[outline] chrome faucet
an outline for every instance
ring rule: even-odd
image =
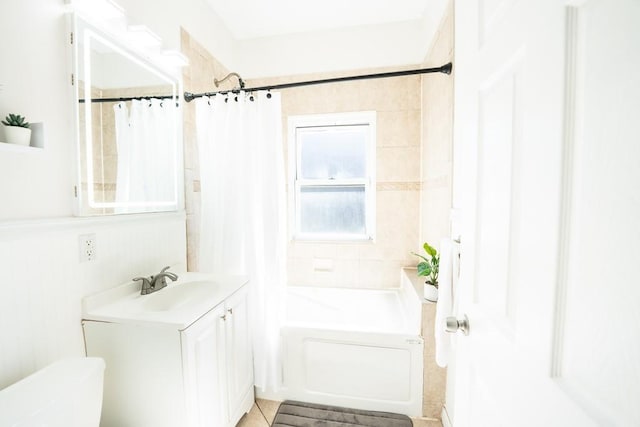
[[[159,274],[153,275],[149,277],[139,277],[131,279],[134,281],[142,281],[141,295],[146,295],[157,291],[167,286],[166,277],[175,282],[179,277],[174,273],[166,271],[171,267],[167,266],[168,267],[163,268]]]

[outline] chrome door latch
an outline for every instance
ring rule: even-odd
[[[466,337],[469,333],[469,320],[466,314],[465,314],[463,319],[458,319],[455,317],[446,317],[446,325],[445,330],[449,333],[456,333],[459,329]]]

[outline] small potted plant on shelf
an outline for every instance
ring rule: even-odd
[[[437,250],[425,242],[423,248],[428,257],[412,252],[415,255],[419,257],[423,260],[417,266],[417,274],[420,276],[427,276],[424,287],[424,298],[432,302],[436,302],[438,298],[438,279],[440,255],[438,254]]]
[[[15,114],[9,114],[2,122],[5,126],[5,135],[8,143],[27,146],[30,145],[31,133],[30,125],[23,116]]]

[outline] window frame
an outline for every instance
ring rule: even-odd
[[[289,116],[288,125],[289,201],[289,221],[290,239],[295,241],[342,242],[375,241],[376,193],[376,111],[362,111],[355,112]],[[299,179],[301,163],[301,145],[298,140],[299,130],[318,128],[347,127],[358,127],[363,125],[368,127],[365,152],[366,170],[366,178],[334,179]],[[300,231],[301,220],[300,195],[302,188],[325,187],[342,187],[345,186],[364,186],[365,198],[365,233],[312,233]]]

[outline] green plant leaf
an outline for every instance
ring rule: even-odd
[[[431,265],[427,262],[422,262],[417,265],[417,272],[418,276],[427,276],[431,274]]]
[[[424,250],[432,257],[434,257],[438,254],[437,253],[436,249],[431,246],[426,242],[425,242],[423,246]]]
[[[429,261],[430,260],[425,257],[421,255],[414,252],[410,252],[414,255],[419,257],[424,260],[424,261],[429,262]]]
[[[11,113],[6,116],[6,117],[4,121],[1,122],[6,126],[10,126],[28,128],[30,127],[30,123],[26,122],[26,120],[24,116],[19,115]]]

